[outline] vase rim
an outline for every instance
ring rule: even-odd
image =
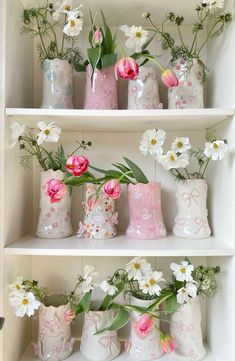
[[[186,183],[192,183],[196,182],[207,183],[206,180],[207,179],[198,179],[194,178],[196,179],[188,179],[184,181],[186,182],[180,182],[177,184],[184,185]]]
[[[57,61],[69,63],[71,65],[68,60],[64,59],[56,58],[50,59],[46,58],[46,60],[45,58],[43,62],[46,61],[51,61],[49,62]]]
[[[40,307],[42,307],[48,310],[51,308],[52,309],[56,309],[70,307],[70,303],[62,304],[58,306],[54,306],[52,305],[46,306],[45,304],[41,303]]]
[[[128,188],[129,186],[133,187],[141,185],[144,186],[153,185],[157,185],[161,186],[161,183],[157,181],[155,182],[142,183],[130,184],[132,183],[128,184]]]

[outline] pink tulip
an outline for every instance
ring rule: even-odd
[[[153,318],[149,315],[147,314],[143,314],[143,315],[139,317],[138,322],[137,320],[134,324],[134,330],[137,335],[140,339],[143,339],[151,332],[154,327],[154,322]]]
[[[85,171],[86,173],[89,164],[89,160],[85,157],[81,156],[71,156],[67,159],[66,164],[66,169],[67,171],[75,176],[81,176]]]
[[[93,33],[92,41],[92,45],[93,47],[100,46],[102,44],[103,40],[103,35],[99,28]]]
[[[66,193],[67,191],[66,185],[63,182],[63,181],[55,179],[52,179],[48,181],[45,186],[46,190],[45,194],[49,196],[50,198],[50,202],[53,203],[60,202],[60,201]]]
[[[120,184],[118,180],[113,179],[109,181],[108,181],[104,184],[103,189],[104,193],[109,197],[115,199],[119,198],[121,194],[121,188]]]
[[[178,86],[178,79],[176,75],[172,69],[165,69],[163,73],[162,74],[162,80],[165,85],[169,88],[175,87]]]
[[[139,67],[137,63],[134,59],[130,57],[126,57],[119,60],[116,64],[114,70],[116,79],[118,79],[118,76],[125,80],[128,79],[132,80],[136,79],[139,73]]]
[[[174,350],[176,346],[176,344],[174,339],[175,338],[169,335],[161,335],[161,348],[162,352],[167,353],[172,353]]]
[[[72,309],[67,309],[64,313],[64,324],[70,324],[76,316]]]

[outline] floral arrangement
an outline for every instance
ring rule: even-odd
[[[192,149],[190,141],[188,137],[176,137],[176,138],[171,145],[171,149],[164,153],[163,147],[166,137],[166,131],[159,129],[152,129],[144,132],[140,141],[139,148],[142,154],[147,155],[148,153],[152,156],[168,171],[174,176],[176,180],[183,181],[190,179],[204,179],[206,171],[211,160],[214,161],[222,160],[228,150],[228,145],[226,140],[219,139],[214,132],[207,133],[205,146],[204,148]],[[199,169],[191,173],[187,168],[189,163],[190,157],[196,160]]]
[[[72,0],[66,1],[59,1],[54,4],[47,1],[44,5],[36,7],[28,7],[23,11],[22,16],[23,25],[22,30],[23,33],[27,33],[34,37],[37,37],[40,41],[38,47],[40,60],[43,62],[46,59],[53,59],[57,58],[62,60],[66,60],[73,64],[81,61],[81,57],[79,48],[75,46],[75,42],[81,31],[83,26],[82,13],[80,9],[82,5],[72,9]],[[58,29],[62,30],[62,39],[60,44],[57,33]]]
[[[221,35],[227,26],[232,20],[232,16],[230,12],[224,12],[223,9],[224,1],[204,0],[196,8],[196,20],[192,27],[192,32],[193,38],[191,44],[188,44],[183,37],[181,27],[184,23],[184,17],[171,12],[167,14],[163,20],[161,25],[157,26],[152,20],[151,14],[147,12],[143,14],[143,17],[147,19],[152,26],[151,32],[162,40],[163,49],[169,49],[171,54],[171,62],[181,59],[188,61],[187,70],[190,70],[193,64],[193,59],[196,59],[201,66],[203,71],[203,79],[204,81],[208,70],[201,57],[201,52],[211,38]],[[180,42],[178,45],[174,38],[165,28],[170,25],[175,25],[179,36]],[[207,38],[201,43],[199,39],[200,34],[205,29],[207,29]]]

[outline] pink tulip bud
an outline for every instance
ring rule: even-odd
[[[134,324],[134,330],[137,335],[140,339],[144,339],[152,330],[154,327],[154,319],[148,314],[144,314],[140,316],[139,315],[138,322],[137,320]]]
[[[66,162],[66,169],[67,171],[75,176],[81,176],[85,171],[86,173],[89,164],[89,160],[85,157],[81,156],[72,156],[68,158]]]
[[[66,185],[63,182],[63,181],[55,179],[52,179],[48,181],[45,186],[46,190],[45,194],[50,197],[50,202],[53,203],[60,202],[60,201],[66,193],[67,191]]]
[[[169,88],[175,87],[178,86],[178,79],[176,75],[172,69],[165,69],[165,70],[162,74],[162,80],[165,85]]]
[[[117,80],[119,75],[124,80],[128,79],[132,80],[136,79],[139,73],[139,67],[137,63],[134,59],[130,57],[126,57],[119,60],[116,64],[114,69],[116,78]]]
[[[72,309],[67,309],[64,313],[64,324],[70,324],[76,316]]]
[[[120,197],[121,193],[121,188],[120,184],[118,180],[112,179],[114,180],[107,181],[104,185],[103,190],[106,195],[111,198],[116,199]]]
[[[103,40],[103,35],[99,28],[93,33],[92,41],[92,45],[93,47],[100,46],[102,44]]]
[[[161,348],[162,352],[167,353],[172,353],[174,350],[176,346],[176,344],[174,339],[175,338],[169,335],[161,335]]]

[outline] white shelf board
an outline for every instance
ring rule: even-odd
[[[234,116],[234,109],[228,109],[213,108],[209,109],[191,109],[137,110],[94,110],[72,109],[51,109],[17,108],[6,108],[6,114],[11,120],[23,122],[30,127],[34,128],[39,120],[55,121],[57,126],[68,131],[141,131],[153,128],[161,128],[167,130],[195,130],[211,128],[215,126],[226,119]]]
[[[160,257],[183,256],[228,256],[235,255],[235,250],[214,237],[201,240],[191,240],[178,238],[172,235],[160,240],[137,240],[128,238],[124,235],[120,235],[114,238],[105,240],[83,239],[73,236],[62,239],[41,239],[30,234],[4,248],[5,255],[27,255],[60,256],[141,256],[156,256]]]
[[[87,361],[87,358],[86,358],[80,353],[79,348],[79,344],[77,343],[74,349],[74,351],[72,355],[65,360],[70,361]],[[29,345],[20,360],[21,361],[40,361],[39,358],[35,357],[33,354],[31,345]],[[119,361],[133,361],[133,359],[124,352],[122,351],[120,355],[114,360]],[[203,361],[215,361],[215,359],[212,354],[211,350],[205,345],[206,349],[206,355]],[[159,359],[162,361],[172,361],[175,359],[170,355],[165,354]]]

